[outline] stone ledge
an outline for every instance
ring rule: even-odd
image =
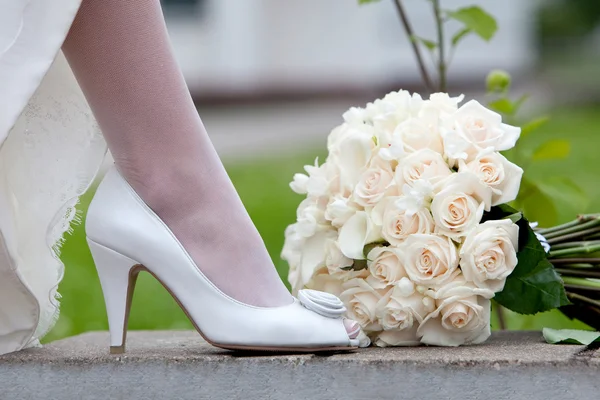
[[[370,348],[348,354],[320,355],[271,355],[248,356],[210,347],[194,332],[183,331],[153,332],[134,331],[129,333],[127,354],[120,356],[108,355],[108,333],[93,332],[52,343],[41,349],[32,349],[0,357],[0,399],[62,398],[67,399],[237,399],[371,399],[404,398],[469,400],[492,397],[496,399],[577,399],[596,398],[600,387],[600,352],[581,346],[544,344],[539,332],[496,332],[485,345],[456,348],[438,348],[428,347],[384,349]]]

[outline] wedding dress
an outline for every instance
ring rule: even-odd
[[[104,158],[106,145],[83,95],[60,49],[82,0],[0,0],[0,314],[0,354],[6,353],[37,345],[39,341],[52,327],[58,316],[59,298],[57,287],[63,275],[63,265],[59,258],[60,245],[72,222],[77,221],[76,205],[79,197],[88,187],[94,178]]]

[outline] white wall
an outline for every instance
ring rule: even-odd
[[[168,16],[168,23],[177,56],[193,89],[206,92],[248,92],[267,88],[310,89],[327,87],[348,88],[362,88],[385,83],[416,81],[419,77],[409,43],[399,23],[392,0],[384,0],[373,5],[358,6],[356,0],[209,0],[204,15]],[[531,25],[535,2],[519,0],[442,0],[444,7],[451,9],[475,3],[480,4],[498,18],[500,31],[490,45],[473,36],[465,39],[454,59],[450,72],[453,79],[468,80],[481,80],[491,68],[504,68],[514,73],[526,72],[533,62]],[[414,26],[419,35],[433,39],[435,35],[430,3],[424,0],[404,0]],[[455,30],[458,25],[450,25]]]

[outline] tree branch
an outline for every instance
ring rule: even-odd
[[[438,38],[439,60],[438,58],[439,81],[439,92],[447,92],[447,68],[445,54],[444,24],[440,6],[439,0],[432,0],[433,7],[436,20]]]
[[[414,32],[410,23],[408,17],[402,4],[401,0],[394,0],[400,18],[403,26],[408,37],[410,41],[417,60],[418,66],[423,80],[426,87],[429,92],[433,92],[434,87],[432,83],[431,79],[428,73],[419,48],[418,44],[415,40]]]

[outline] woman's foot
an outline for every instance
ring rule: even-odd
[[[101,127],[120,172],[142,199],[167,225],[206,276],[222,291],[237,300],[254,306],[273,307],[288,305],[294,301],[279,277],[259,234],[243,206],[210,141],[189,94],[187,87],[172,53],[158,0],[110,0],[96,1],[84,0],[63,48],[69,62]],[[352,333],[357,330],[347,321],[347,330]]]
[[[141,271],[149,272],[170,291],[198,330],[209,343],[226,349],[243,350],[310,352],[348,350],[356,348],[361,340],[349,338],[356,334],[357,326],[341,319],[345,309],[343,303],[334,295],[312,290],[299,290],[298,299],[288,304],[274,307],[254,307],[226,296],[215,284],[199,271],[199,267],[160,217],[150,210],[145,202],[115,169],[109,171],[98,188],[88,210],[86,222],[86,234],[102,286],[108,315],[112,352],[120,353],[124,351],[128,315],[137,275]]]

